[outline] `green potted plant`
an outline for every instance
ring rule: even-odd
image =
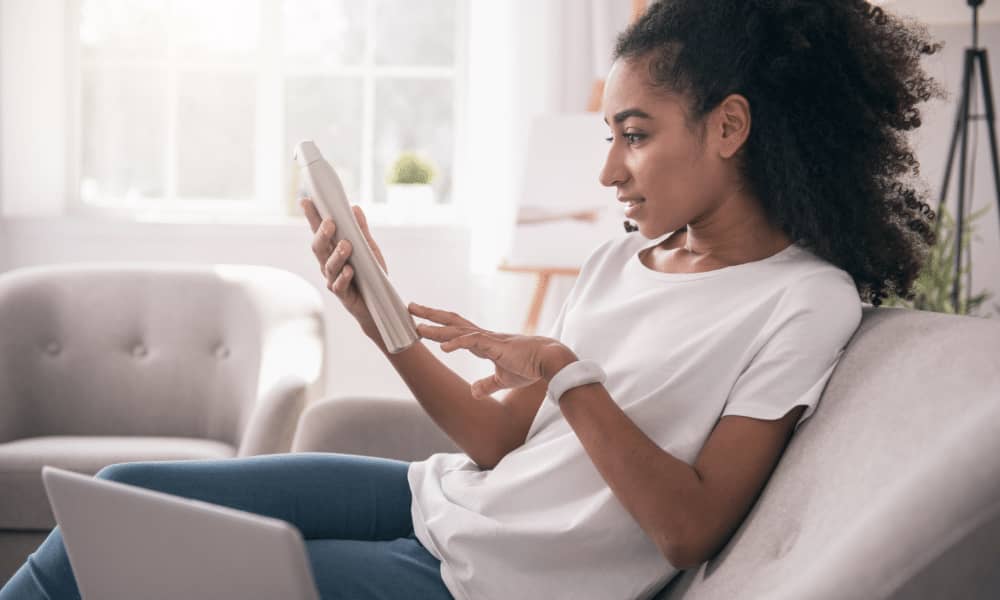
[[[959,306],[955,307],[951,298],[954,276],[955,245],[954,240],[956,225],[946,206],[942,206],[937,244],[931,248],[921,271],[914,283],[914,300],[906,300],[898,296],[892,296],[886,299],[883,305],[946,313],[979,316],[976,313],[981,305],[993,295],[988,292],[981,292],[966,299],[965,278],[971,271],[971,262],[967,262],[960,271],[959,286]],[[961,234],[962,253],[964,257],[970,257],[970,242],[973,232],[973,223],[985,213],[990,207],[986,207],[969,215],[964,224]]]
[[[434,192],[431,183],[436,175],[436,169],[431,161],[411,151],[406,151],[401,153],[391,166],[386,177],[386,195],[390,213],[398,219],[403,220],[409,217],[417,215],[421,210],[427,210],[434,205]]]

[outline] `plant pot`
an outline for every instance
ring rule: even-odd
[[[419,220],[420,216],[432,210],[435,200],[433,186],[429,184],[388,184],[386,190],[387,207],[390,214],[390,221],[398,223]]]

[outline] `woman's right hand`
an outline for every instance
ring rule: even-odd
[[[346,263],[353,250],[349,241],[345,239],[341,240],[335,249],[333,242],[336,226],[332,219],[323,220],[311,199],[305,198],[300,202],[314,235],[312,246],[312,250],[318,261],[321,270],[327,282],[327,289],[334,293],[352,316],[357,320],[365,334],[380,344],[381,342],[375,323],[362,298],[357,284],[354,280],[354,269]],[[387,273],[386,263],[378,246],[372,237],[364,213],[358,205],[352,205],[352,211],[368,244],[372,250],[383,271]]]

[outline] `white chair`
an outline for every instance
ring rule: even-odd
[[[125,461],[217,458],[288,452],[301,411],[323,391],[324,334],[323,307],[318,291],[298,275],[272,267],[244,265],[197,266],[166,263],[105,263],[31,267],[0,273],[0,582],[6,581],[55,524],[40,477],[41,466],[48,464],[92,475],[105,465]]]

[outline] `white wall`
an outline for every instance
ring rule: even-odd
[[[881,4],[888,10],[898,14],[909,16],[934,26],[953,24],[968,24],[971,20],[972,12],[968,5],[966,0],[881,0]],[[979,9],[980,23],[1000,21],[1000,4],[992,0],[988,0]]]
[[[61,0],[1,0],[0,5],[0,79],[3,91],[0,95],[0,170],[0,207],[4,215],[11,214],[6,210],[15,204],[29,208],[31,215],[58,215],[64,203],[66,191],[67,126],[67,80],[65,72],[65,3]],[[39,165],[53,165],[37,178]]]

